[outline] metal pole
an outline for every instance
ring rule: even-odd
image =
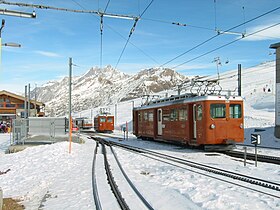
[[[244,166],[246,166],[247,154],[247,147],[244,147]]]
[[[117,124],[117,104],[115,104],[115,118],[114,123],[115,121],[115,127]]]
[[[238,96],[241,96],[241,64],[238,64]]]
[[[36,106],[37,102],[37,85],[35,82],[35,105],[34,103],[35,109],[35,115],[37,118],[37,104]]]
[[[30,82],[28,85],[28,117],[30,117]]]
[[[133,116],[134,102],[133,100],[132,103],[132,120],[134,116]],[[132,124],[132,129],[131,127],[133,133],[134,128],[134,124],[132,122],[131,126]]]
[[[69,58],[69,126],[68,124],[69,128],[69,143],[71,139],[71,130],[70,132],[71,126],[71,94],[72,78],[72,58]]]
[[[27,116],[27,85],[25,85],[25,95],[24,108],[25,112],[24,110],[24,117],[26,120]]]
[[[257,142],[255,145],[255,167],[257,167]]]

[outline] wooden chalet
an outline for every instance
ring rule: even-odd
[[[0,121],[2,121],[19,118],[24,118],[25,106],[24,108],[25,101],[25,97],[16,94],[3,90],[1,91],[0,92]],[[39,117],[44,116],[44,110],[45,104],[42,103],[34,100],[30,100],[30,117],[34,117],[38,116]],[[27,101],[27,108],[28,106],[28,99]]]

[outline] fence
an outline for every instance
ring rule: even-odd
[[[38,117],[31,117],[27,119],[17,119],[13,120],[12,125],[12,144],[24,144],[29,140],[38,141],[42,140],[42,137],[45,141],[49,141],[54,142],[56,141],[56,137],[59,136],[66,135],[67,131],[67,119],[63,117],[59,118],[55,117],[42,118]],[[40,138],[38,139],[34,138],[34,136],[41,136],[41,139]]]

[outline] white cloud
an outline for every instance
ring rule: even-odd
[[[62,57],[62,56],[56,53],[45,51],[35,51],[35,53],[48,57]]]

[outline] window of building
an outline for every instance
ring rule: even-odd
[[[241,118],[241,105],[239,104],[230,104],[230,118]]]
[[[220,118],[225,118],[226,116],[226,108],[225,104],[211,104],[210,106],[210,110],[211,118],[215,118],[213,119]]]
[[[184,109],[179,109],[179,121],[186,121],[188,116],[187,115],[187,111],[184,107]]]
[[[0,98],[0,103],[3,103],[4,102],[4,98]]]

